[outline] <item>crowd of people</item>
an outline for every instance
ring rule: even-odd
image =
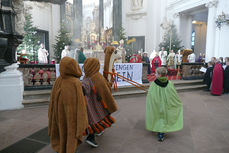
[[[148,57],[148,53],[146,52],[143,53],[143,57],[141,54],[141,52],[140,52],[137,54],[133,54],[130,60],[130,63],[147,63],[148,65],[148,74],[153,73],[155,73],[156,68],[161,67],[161,66],[166,67],[171,70],[177,69],[179,65],[181,65],[182,62],[186,62],[191,63],[199,62],[203,63],[205,59],[205,56],[201,54],[200,55],[197,59],[196,56],[192,50],[189,50],[192,52],[189,52],[188,56],[185,56],[179,49],[175,54],[174,50],[170,50],[169,55],[167,51],[166,52],[163,46],[159,52],[158,52],[154,50],[150,55],[150,57]]]
[[[79,145],[83,142],[83,135],[87,139],[84,141],[93,147],[98,147],[96,140],[96,136],[101,136],[106,128],[110,127],[115,123],[115,119],[111,116],[118,108],[113,96],[112,95],[111,85],[99,71],[100,67],[100,61],[96,58],[87,58],[84,62],[84,70],[85,76],[82,82],[79,79],[82,74],[79,64],[75,59],[68,57],[63,57],[60,62],[59,70],[61,75],[56,80],[51,93],[48,115],[49,118],[48,133],[50,137],[52,148],[59,153],[74,153]],[[162,67],[155,69],[156,79],[149,88],[146,100],[146,129],[150,131],[158,133],[158,141],[163,141],[165,133],[177,131],[181,130],[183,127],[183,106],[178,96],[175,88],[172,82],[170,82],[166,76],[167,72],[166,68]],[[150,59],[146,58],[144,60],[148,61]]]
[[[224,61],[223,62],[223,58],[216,59],[215,57],[212,57],[210,62],[208,62],[208,67],[204,76],[204,82],[207,86],[207,91],[211,91],[211,94],[214,95],[218,95],[218,96],[224,93],[224,94],[228,94],[229,92],[229,57],[226,57]]]

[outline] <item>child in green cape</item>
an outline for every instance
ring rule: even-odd
[[[175,88],[172,82],[170,82],[166,76],[167,72],[166,68],[161,67],[156,69],[156,75],[157,79],[153,82],[152,83],[149,89],[146,100],[146,129],[150,131],[157,132],[158,132],[158,140],[163,142],[164,138],[164,133],[177,131],[182,129],[183,127],[183,106],[178,96]]]

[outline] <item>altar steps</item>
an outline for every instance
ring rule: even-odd
[[[36,90],[32,91],[24,91],[24,96],[23,105],[26,107],[31,107],[44,105],[48,105],[49,103],[49,99],[51,92],[51,90]],[[199,90],[206,88],[206,84],[205,86],[202,82],[202,80],[175,80],[171,81],[173,82],[178,92],[192,91]],[[145,91],[138,88],[134,86],[126,86],[122,87],[119,87],[117,92],[114,92],[113,90],[113,95],[115,99],[132,97],[137,96],[146,96],[147,93]],[[146,84],[143,85],[148,89],[150,85],[150,83]]]
[[[203,84],[203,81],[201,80],[172,80],[177,91],[178,92],[185,92],[190,91],[201,90],[207,87],[205,86],[207,85]],[[147,92],[143,90],[137,88],[133,86],[128,86],[124,87],[120,87],[117,92],[114,92],[113,90],[113,95],[116,99],[120,98],[124,98],[140,96],[146,96],[147,94]],[[148,89],[151,83],[147,83],[149,84],[144,84],[144,86]]]

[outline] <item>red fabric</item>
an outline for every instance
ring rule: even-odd
[[[159,56],[158,56],[154,57],[154,59],[152,61],[152,71],[154,74],[157,67],[161,67],[161,60]],[[158,66],[154,65],[158,63]]]
[[[137,55],[137,62],[135,63],[142,63],[142,60],[141,55]]]
[[[130,60],[130,63],[142,63],[141,55],[139,55],[133,54],[133,55]]]
[[[131,57],[130,62],[131,63],[136,63],[136,58],[135,57]]]
[[[211,93],[214,95],[220,95],[222,94],[223,86],[223,71],[222,67],[220,63],[216,63],[213,70],[212,85]]]
[[[137,63],[138,59],[137,60],[137,55],[135,54],[133,54],[130,60],[130,63]]]

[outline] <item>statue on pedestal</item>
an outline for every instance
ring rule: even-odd
[[[24,25],[25,21],[24,12],[24,4],[23,0],[13,0],[12,3],[14,10],[15,11],[17,15],[16,14],[15,19],[17,24],[15,24],[15,31],[17,31],[17,33],[22,34],[20,35],[24,34]]]
[[[43,42],[40,46],[40,47],[38,51],[38,60],[40,64],[48,64],[48,58],[47,58],[49,54],[47,50],[45,48]]]

